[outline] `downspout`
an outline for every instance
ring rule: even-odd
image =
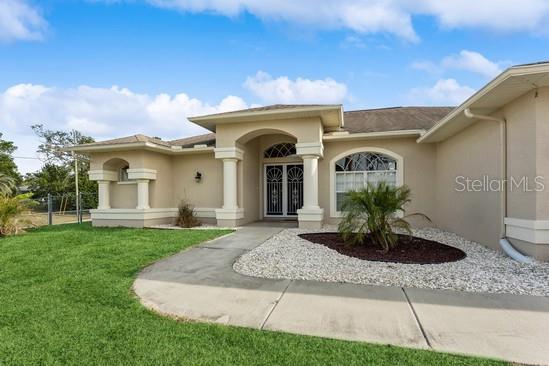
[[[512,244],[506,239],[505,220],[507,216],[507,138],[507,124],[505,119],[490,116],[474,114],[468,107],[464,111],[464,115],[468,118],[473,119],[493,121],[498,122],[500,126],[501,150],[501,160],[502,182],[503,188],[501,191],[502,216],[501,221],[501,238],[499,242],[501,248],[508,256],[517,261],[523,263],[532,263],[535,261],[530,257],[524,255],[514,248]]]

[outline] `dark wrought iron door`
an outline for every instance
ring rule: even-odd
[[[303,207],[303,165],[287,165],[286,170],[287,184],[286,182],[287,190],[287,215],[297,215],[297,210]]]
[[[270,165],[266,167],[266,172],[265,176],[266,182],[266,214],[274,216],[283,216],[284,214],[283,200],[284,178],[284,165]]]

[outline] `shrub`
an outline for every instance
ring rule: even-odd
[[[31,225],[30,220],[23,218],[23,215],[29,211],[33,203],[33,201],[29,198],[33,195],[29,193],[30,194],[23,194],[12,197],[4,196],[0,196],[0,236],[14,235],[22,231],[24,227]]]
[[[406,219],[412,216],[419,215],[430,221],[428,217],[420,213],[411,214],[398,217],[398,211],[404,212],[404,206],[411,201],[410,195],[410,189],[406,186],[395,187],[384,182],[375,185],[369,184],[366,188],[356,191],[348,191],[342,207],[343,218],[338,227],[343,239],[353,244],[362,244],[367,235],[370,237],[371,241],[380,246],[386,252],[395,247],[399,237],[394,233],[393,228],[398,228],[405,231],[411,235],[411,225]]]
[[[179,204],[178,215],[176,225],[181,227],[188,228],[198,226],[200,226],[200,222],[196,217],[194,211],[194,207],[186,202],[181,202],[180,206]]]

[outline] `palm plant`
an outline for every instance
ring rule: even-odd
[[[0,173],[0,196],[7,196],[11,194],[15,189],[16,183],[14,178],[3,173]]]
[[[426,215],[420,213],[398,216],[398,212],[404,212],[404,206],[411,201],[411,190],[406,186],[395,187],[384,182],[375,185],[371,184],[361,190],[348,192],[342,206],[343,218],[338,227],[339,232],[344,240],[354,244],[362,244],[367,235],[378,245],[386,252],[395,247],[399,238],[393,229],[398,228],[412,235],[411,226],[406,219],[412,216],[421,216],[431,221]]]

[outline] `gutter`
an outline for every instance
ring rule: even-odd
[[[507,194],[507,163],[508,159],[507,154],[507,123],[505,119],[496,117],[476,114],[471,111],[470,108],[465,108],[463,112],[467,118],[474,119],[498,122],[500,127],[501,151],[501,165],[503,188],[501,192],[501,205],[502,209],[501,228],[501,238],[499,241],[500,246],[505,253],[510,257],[515,260],[522,263],[533,263],[534,261],[531,257],[523,255],[509,242],[506,236],[506,230],[505,219],[507,216],[507,203],[508,199]]]

